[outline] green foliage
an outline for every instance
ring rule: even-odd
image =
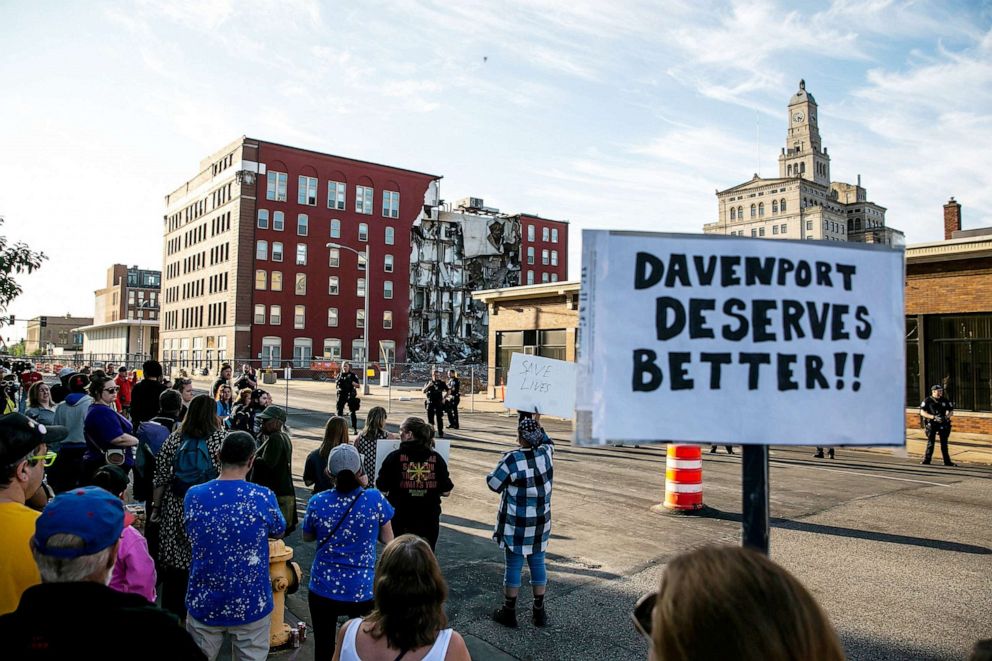
[[[8,305],[18,296],[22,293],[22,288],[16,281],[14,276],[24,273],[30,273],[41,266],[42,262],[48,259],[44,253],[32,251],[25,243],[16,243],[9,246],[7,237],[0,235],[0,312],[6,311]],[[0,226],[4,222],[4,218],[0,218]]]
[[[24,340],[20,340],[19,342],[9,347],[9,355],[16,357],[23,357],[26,355],[25,344]]]

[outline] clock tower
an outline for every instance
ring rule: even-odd
[[[783,178],[799,177],[830,187],[829,157],[822,145],[818,128],[817,105],[813,95],[806,91],[805,80],[799,82],[799,90],[792,96],[788,105],[788,128],[785,147],[779,157],[779,176]]]

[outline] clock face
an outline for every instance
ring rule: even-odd
[[[793,114],[793,120],[795,123],[799,123],[803,121],[804,117],[804,113],[802,112],[797,112]]]

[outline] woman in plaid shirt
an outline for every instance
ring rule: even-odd
[[[521,583],[522,568],[525,557],[529,566],[534,599],[532,623],[537,626],[546,626],[547,620],[544,602],[547,580],[545,564],[545,553],[551,530],[551,501],[554,445],[539,423],[540,415],[535,413],[533,418],[523,418],[518,425],[518,441],[520,448],[507,453],[486,479],[490,490],[502,494],[493,538],[505,553],[504,604],[494,612],[493,617],[499,623],[512,628],[517,627],[516,603]]]

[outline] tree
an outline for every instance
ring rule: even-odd
[[[48,259],[44,253],[32,251],[26,244],[19,242],[9,246],[7,237],[0,235],[0,312],[5,312],[9,304],[22,293],[22,287],[16,281],[14,276],[24,273],[30,273],[41,266],[42,262]],[[6,220],[0,216],[0,226]]]

